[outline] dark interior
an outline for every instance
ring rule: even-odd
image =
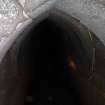
[[[26,100],[25,105],[81,105],[80,96],[80,94],[77,88],[77,85],[79,89],[79,86],[77,82],[76,82],[78,77],[76,77],[76,71],[83,69],[83,65],[87,62],[85,62],[85,54],[86,52],[82,45],[77,33],[71,28],[68,32],[60,26],[55,22],[50,19],[46,19],[40,23],[35,27],[33,27],[26,39],[28,39],[23,41],[25,43],[21,45],[19,52],[18,61],[20,69],[24,69],[30,71],[28,75],[30,78],[27,90],[27,96],[31,96],[29,97],[33,99]],[[75,71],[75,75],[73,75],[74,73]]]

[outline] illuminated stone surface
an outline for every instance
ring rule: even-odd
[[[25,4],[24,5],[24,9],[27,14],[31,17],[34,18],[43,13],[50,9],[57,0],[26,0]]]
[[[22,9],[20,5],[15,1],[11,0],[0,0],[0,37],[5,36],[7,36],[12,33],[15,29],[18,23],[24,19],[25,17],[23,15]]]

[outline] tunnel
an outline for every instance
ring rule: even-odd
[[[54,9],[46,14],[42,14],[37,18],[33,19],[24,29],[20,29],[21,31],[17,34],[17,38],[14,41],[11,46],[8,50],[0,63],[0,105],[105,105],[105,51],[105,47],[102,41],[88,28],[79,20],[77,18],[73,17],[58,9]],[[11,41],[13,40],[8,40]]]
[[[101,75],[94,75],[94,70],[101,73],[96,73],[104,75],[103,71],[104,65],[98,62],[104,61],[103,55],[104,51],[102,54],[101,48],[105,48],[101,43],[99,46],[99,41],[95,36],[93,32],[92,32],[86,27],[78,20],[73,17],[61,12],[57,10],[55,11],[51,11],[47,16],[42,19],[38,18],[38,20],[34,20],[21,32],[8,51],[0,65],[0,80],[2,84],[1,88],[2,94],[2,98],[0,101],[1,105],[39,105],[85,105],[99,105],[98,102],[100,103],[100,95],[98,94],[99,90],[94,90],[97,88],[94,86],[101,88],[104,86],[98,85],[99,80],[105,80],[99,76]],[[98,64],[95,66],[95,59],[98,59],[96,63]],[[97,45],[95,45],[95,40],[97,39]],[[98,53],[94,54],[96,49]],[[93,101],[93,97],[96,98]]]
[[[88,32],[86,28],[83,29],[82,26],[78,26],[78,21],[77,23],[71,18],[72,23],[69,22],[63,18],[58,17],[50,15],[45,19],[37,24],[38,25],[33,25],[32,27],[22,40],[20,45],[19,47],[17,59],[18,69],[23,72],[21,72],[21,76],[22,75],[27,72],[26,79],[27,77],[27,87],[25,93],[25,100],[24,104],[27,105],[82,105],[80,87],[81,87],[80,78],[80,74],[84,76],[84,75],[88,77],[87,75],[91,66],[91,62],[92,50],[93,46],[89,36],[86,32]]]

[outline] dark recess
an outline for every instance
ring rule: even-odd
[[[69,32],[66,32],[66,30],[62,28],[56,23],[49,19],[46,19],[31,30],[29,34],[24,42],[25,43],[21,45],[18,60],[20,67],[20,69],[28,69],[30,72],[30,84],[28,89],[27,90],[27,96],[32,96],[32,98],[33,102],[26,102],[25,105],[30,105],[32,104],[39,105],[39,103],[42,105],[81,105],[79,88],[79,84],[77,81],[77,77],[78,79],[77,73],[74,77],[74,71],[78,71],[83,68],[82,66],[86,63],[85,60],[86,62],[85,56],[83,56],[86,52],[83,47],[79,39],[76,34],[71,28]],[[69,66],[69,60],[73,61],[75,67]],[[73,38],[78,38],[74,40],[73,41],[72,36],[76,36],[74,37]],[[75,43],[77,44],[75,46],[74,42]]]

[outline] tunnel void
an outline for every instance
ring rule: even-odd
[[[105,47],[101,41],[96,37],[96,35],[88,29],[83,25],[82,25],[80,21],[57,10],[52,12],[47,18],[39,22],[40,21],[33,20],[33,22],[20,34],[6,54],[0,65],[0,84],[1,82],[0,91],[0,105],[28,105],[36,103],[41,104],[68,104],[79,105],[77,104],[84,105],[101,105],[105,105],[105,94],[104,96],[105,88],[105,70],[104,72],[105,64]]]
[[[26,75],[24,78],[28,77],[27,78],[27,82],[26,88],[27,86],[26,93],[25,91],[26,96],[32,96],[33,98],[33,103],[36,104],[40,103],[43,104],[55,104],[59,105],[61,104],[66,105],[64,104],[70,105],[68,104],[77,105],[83,104],[81,102],[81,95],[79,78],[80,74],[85,77],[88,78],[88,77],[90,73],[91,63],[92,51],[93,47],[92,43],[93,43],[90,39],[88,32],[86,28],[82,28],[82,26],[79,26],[78,22],[73,21],[72,17],[71,19],[72,23],[69,22],[64,19],[66,17],[60,18],[52,15],[47,18],[38,24],[32,27],[32,28],[22,40],[20,45],[19,47],[17,59],[18,63],[18,68],[21,72],[20,75],[24,75],[24,71]],[[28,104],[27,100],[24,104]]]

